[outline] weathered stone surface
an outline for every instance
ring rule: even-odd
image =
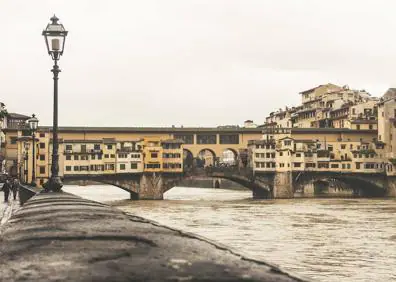
[[[285,172],[278,172],[275,174],[273,190],[273,197],[276,198],[292,198],[294,197],[293,184],[292,173],[291,171],[287,171]]]
[[[25,204],[2,228],[0,251],[0,281],[179,281],[302,281],[282,272],[277,268],[262,262],[252,260],[236,254],[227,248],[191,234],[168,228],[144,219],[126,214],[116,209],[103,204],[82,199],[67,193],[39,194]]]

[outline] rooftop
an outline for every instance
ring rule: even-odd
[[[112,132],[135,133],[189,133],[202,132],[231,133],[261,133],[261,128],[245,128],[241,127],[237,128],[229,128],[207,127],[185,127],[181,128],[173,127],[95,127],[73,126],[67,126],[65,127],[59,127],[59,132]],[[38,131],[52,131],[52,126],[39,126]]]
[[[24,114],[12,113],[8,113],[7,116],[7,118],[12,119],[20,119],[27,120],[31,118],[30,116],[22,115]]]
[[[358,130],[346,128],[291,128],[291,132],[294,133],[375,133],[378,131],[376,130]]]
[[[351,121],[352,124],[376,124],[379,122],[376,120],[372,120],[362,119],[359,119]]]

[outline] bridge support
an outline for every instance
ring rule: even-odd
[[[389,197],[396,197],[396,177],[393,177],[391,176],[387,178],[386,196]]]
[[[144,200],[161,200],[163,199],[164,187],[164,183],[161,174],[151,173],[143,173],[140,179],[139,195],[139,199]]]
[[[294,196],[293,183],[292,172],[290,171],[286,171],[288,172],[276,172],[274,178],[273,193],[273,197],[276,198],[293,198]]]
[[[306,183],[308,184],[303,185],[303,193],[304,197],[314,197],[315,195],[315,186],[314,182],[310,181],[312,182]]]

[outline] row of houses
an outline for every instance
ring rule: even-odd
[[[339,87],[331,84],[327,84],[302,92],[301,91],[303,106],[273,113],[267,119],[268,123],[263,126],[263,135],[261,139],[249,141],[249,165],[257,172],[280,171],[325,171],[363,173],[384,173],[388,175],[396,175],[396,89],[389,89],[380,99],[372,98],[364,91],[350,90],[346,87]],[[345,102],[341,107],[334,107],[338,103],[336,97]]]
[[[263,128],[291,128],[295,127],[302,128],[346,128],[359,130],[362,129],[377,129],[377,106],[379,99],[372,96],[364,90],[353,90],[346,86],[340,86],[329,83],[328,84],[320,85],[311,89],[300,92],[301,98],[301,105],[294,107],[288,107],[272,112],[267,116]]]
[[[183,141],[175,139],[164,140],[154,137],[146,137],[146,138],[134,140],[117,140],[114,138],[72,140],[60,139],[59,150],[59,175],[62,177],[70,175],[98,175],[131,173],[152,172],[181,173],[183,170]],[[52,160],[52,141],[50,133],[46,132],[38,132],[35,142],[36,168],[35,172],[37,184],[40,186],[49,179]],[[17,162],[19,171],[12,173],[18,175],[24,181],[29,183],[32,179],[33,153],[33,139],[29,136],[19,136],[16,141]],[[9,151],[14,149],[7,146]]]

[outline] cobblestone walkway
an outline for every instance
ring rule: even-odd
[[[10,195],[8,203],[5,203],[4,200],[4,193],[2,192],[0,192],[0,225],[3,225],[11,216],[14,211],[19,208],[19,203],[18,198],[17,196],[17,200],[14,201],[12,195],[12,193],[10,193]]]

